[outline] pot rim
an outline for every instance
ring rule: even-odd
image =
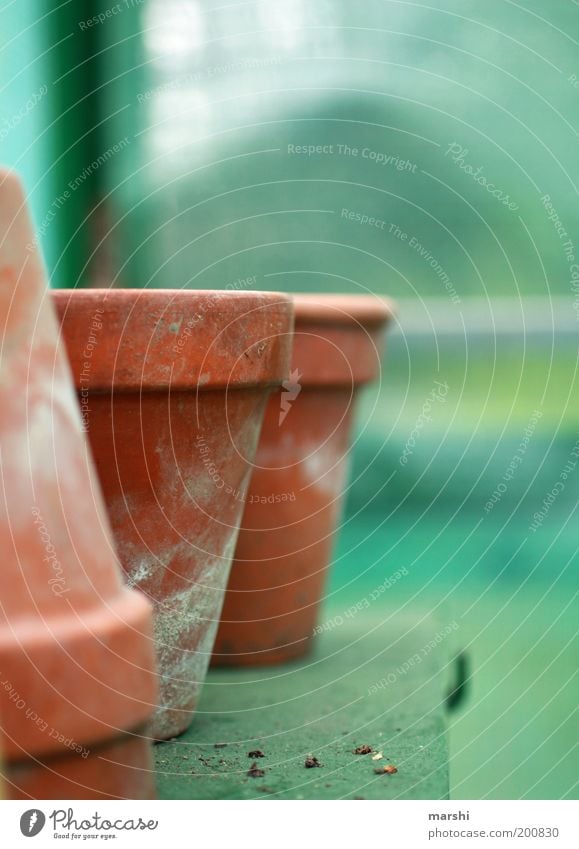
[[[395,306],[392,300],[386,297],[369,294],[360,295],[352,294],[296,293],[293,297],[296,324],[323,324],[344,326],[369,325],[386,325],[395,318],[396,313]]]
[[[90,320],[99,310],[106,337],[96,344],[90,358],[90,391],[102,392],[114,388],[119,391],[202,390],[279,385],[287,376],[291,351],[294,309],[291,297],[283,293],[254,291],[244,292],[225,290],[100,288],[51,290],[51,296],[57,312],[77,388],[82,389],[83,354]]]
[[[103,299],[112,306],[127,304],[127,310],[134,310],[138,301],[149,302],[145,304],[138,304],[140,310],[143,306],[165,308],[168,303],[182,303],[187,307],[193,298],[212,298],[233,301],[265,301],[268,306],[280,305],[286,312],[288,300],[291,303],[291,295],[282,292],[257,290],[251,291],[243,291],[222,289],[152,288],[93,287],[95,288],[57,288],[49,290],[51,297],[64,301],[69,299],[79,303],[84,301],[88,305]]]

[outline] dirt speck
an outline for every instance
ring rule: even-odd
[[[374,774],[381,775],[386,774],[391,775],[396,774],[398,771],[397,767],[391,764],[390,764],[374,769]]]
[[[265,753],[260,749],[256,749],[248,752],[247,755],[248,758],[256,759],[257,758],[263,758],[265,757]]]
[[[227,747],[227,743],[215,743],[214,746],[214,748],[219,749]]]
[[[318,759],[310,753],[306,758],[304,764],[305,768],[314,768],[322,766]]]
[[[259,768],[255,760],[251,765],[247,773],[249,777],[256,778],[265,777],[265,771]]]
[[[357,747],[353,750],[353,754],[358,755],[364,755],[372,753],[373,751],[372,747],[366,744]]]

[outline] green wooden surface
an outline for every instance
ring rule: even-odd
[[[425,654],[424,649],[441,629],[432,619],[420,622],[420,616],[391,617],[385,623],[373,615],[347,620],[319,638],[314,654],[302,662],[259,670],[210,670],[199,709],[189,731],[177,739],[155,746],[159,798],[184,799],[371,799],[418,798],[439,799],[448,797],[448,767],[444,698],[450,678],[450,639]],[[252,761],[246,753],[259,748],[266,754],[256,762],[265,777],[255,778],[246,775]],[[353,755],[352,750],[363,743],[384,754],[382,760],[373,761],[371,755]],[[374,767],[392,763],[399,769],[396,775],[374,775]],[[305,769],[304,760],[312,752],[323,766]],[[375,684],[385,678],[391,683],[376,691]],[[411,666],[407,662],[418,654],[422,659]]]

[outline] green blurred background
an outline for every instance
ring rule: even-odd
[[[579,6],[575,3],[441,1],[431,6],[398,0],[269,0],[224,4],[209,0],[131,0],[52,3],[0,2],[0,159],[23,174],[53,286],[197,287],[370,292],[392,296],[399,305],[379,386],[364,391],[347,505],[326,605],[329,614],[345,609],[404,565],[409,574],[387,592],[388,607],[434,611],[442,622],[459,621],[459,643],[469,659],[468,697],[450,721],[452,798],[577,798],[578,686],[577,533],[579,245],[577,205],[579,98]],[[405,465],[399,460],[437,381],[449,386],[443,401],[434,401]]]

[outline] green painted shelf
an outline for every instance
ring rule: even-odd
[[[390,616],[384,621],[360,614],[319,637],[315,650],[306,660],[281,667],[269,667],[257,670],[210,670],[196,718],[188,731],[179,738],[155,746],[159,798],[168,799],[448,799],[448,757],[445,724],[445,697],[451,676],[449,661],[452,639],[444,640],[434,648],[426,648],[441,630],[432,618]],[[266,756],[255,761],[265,776],[257,778],[246,775],[253,761],[247,753],[260,748]],[[353,748],[366,744],[384,755],[381,760],[372,760],[372,755],[354,755]],[[393,763],[399,771],[392,775],[374,775],[374,768]],[[304,761],[311,752],[323,766],[306,769]],[[377,689],[376,683],[386,680],[386,685]]]

